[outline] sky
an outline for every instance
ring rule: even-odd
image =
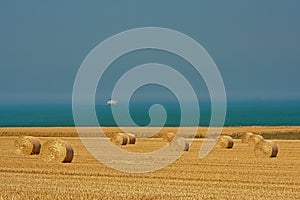
[[[300,11],[300,1],[259,0],[243,1],[238,0],[218,1],[213,0],[207,1],[108,1],[60,1],[56,0],[44,2],[31,0],[25,1],[1,0],[0,8],[0,104],[53,103],[71,103],[73,86],[76,74],[82,62],[92,49],[102,41],[115,34],[129,29],[141,27],[162,27],[179,31],[191,37],[202,45],[210,55],[218,67],[223,79],[228,100],[251,100],[256,101],[267,100],[300,100]],[[130,54],[126,60],[119,59],[119,65],[131,66],[137,63],[148,62],[152,59],[174,65],[184,61],[166,54],[153,53],[141,52],[135,56]],[[102,95],[108,98],[109,94],[104,88]],[[137,55],[148,54],[144,60]],[[110,78],[114,79],[113,74],[109,74]],[[204,86],[199,86],[199,91]]]

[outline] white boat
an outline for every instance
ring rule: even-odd
[[[118,101],[114,99],[111,99],[107,101],[107,104],[113,105],[118,103]]]

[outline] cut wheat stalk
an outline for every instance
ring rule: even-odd
[[[41,144],[40,140],[34,137],[30,136],[21,136],[17,138],[14,143],[15,151],[16,154],[31,155],[36,154],[40,154]]]
[[[43,145],[41,149],[41,158],[46,162],[57,162],[68,163],[72,162],[74,154],[74,151],[72,147],[68,142],[58,139],[49,139],[51,140],[47,140]]]

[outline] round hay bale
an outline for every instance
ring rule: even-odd
[[[190,146],[189,145],[189,144],[184,138],[180,137],[174,137],[172,141],[169,143],[169,147],[173,150],[180,151],[188,151]]]
[[[127,143],[127,135],[123,133],[116,133],[118,134],[113,134],[111,138],[111,141],[116,144],[121,145],[126,145]]]
[[[260,135],[256,135],[254,134],[250,136],[248,140],[248,145],[251,147],[255,147],[255,145],[262,141],[264,141],[264,138]]]
[[[50,139],[44,143],[41,149],[41,157],[43,161],[48,162],[57,162],[68,163],[72,162],[73,157],[74,155],[74,151],[72,147],[68,142],[58,139]]]
[[[244,143],[248,143],[250,136],[254,135],[252,134],[254,133],[247,132],[243,134],[241,138],[241,142]]]
[[[174,133],[168,133],[163,135],[163,140],[168,141],[166,142],[171,142],[176,136],[176,134]]]
[[[36,154],[40,154],[41,144],[40,140],[34,137],[30,136],[21,136],[17,138],[14,143],[15,151],[16,154],[31,155]]]
[[[232,138],[233,137],[227,136],[222,136],[219,138],[218,145],[219,147],[224,148],[232,148],[234,144],[234,142]]]
[[[255,145],[254,149],[254,153],[256,157],[276,157],[278,153],[278,147],[276,143],[269,141],[264,141],[266,140],[262,141],[261,141]]]
[[[135,144],[136,143],[136,139],[135,135],[130,133],[126,133],[127,139],[127,144]]]

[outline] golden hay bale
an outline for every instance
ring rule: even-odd
[[[126,145],[127,143],[127,135],[124,133],[115,133],[117,134],[113,134],[111,137],[111,141],[116,144],[121,145]]]
[[[278,153],[278,147],[276,143],[269,141],[264,141],[266,140],[262,141],[261,141],[255,145],[254,149],[254,153],[256,157],[276,157]]]
[[[262,141],[264,141],[264,138],[260,135],[256,135],[254,134],[250,136],[248,140],[248,145],[251,147],[255,147],[255,145]]]
[[[172,141],[169,143],[169,147],[174,150],[179,151],[188,151],[189,149],[189,144],[184,138],[180,137],[174,137]]]
[[[41,158],[46,162],[59,162],[68,163],[72,162],[73,157],[74,155],[74,151],[72,147],[68,142],[58,139],[50,139],[44,143],[41,149]]]
[[[14,143],[15,151],[16,154],[30,155],[34,154],[38,154],[40,153],[41,145],[40,140],[34,137],[30,136],[21,136],[17,138]]]
[[[174,133],[167,133],[162,136],[163,140],[168,141],[166,142],[171,142],[176,136],[176,134]]]
[[[136,142],[136,138],[134,134],[129,133],[125,133],[127,137],[127,144],[135,144]]]
[[[227,136],[221,136],[218,141],[218,146],[222,148],[232,148],[234,144],[234,142],[232,138],[233,137]]]
[[[241,138],[241,142],[244,143],[248,143],[250,136],[254,135],[252,134],[254,133],[247,132],[243,134]]]

